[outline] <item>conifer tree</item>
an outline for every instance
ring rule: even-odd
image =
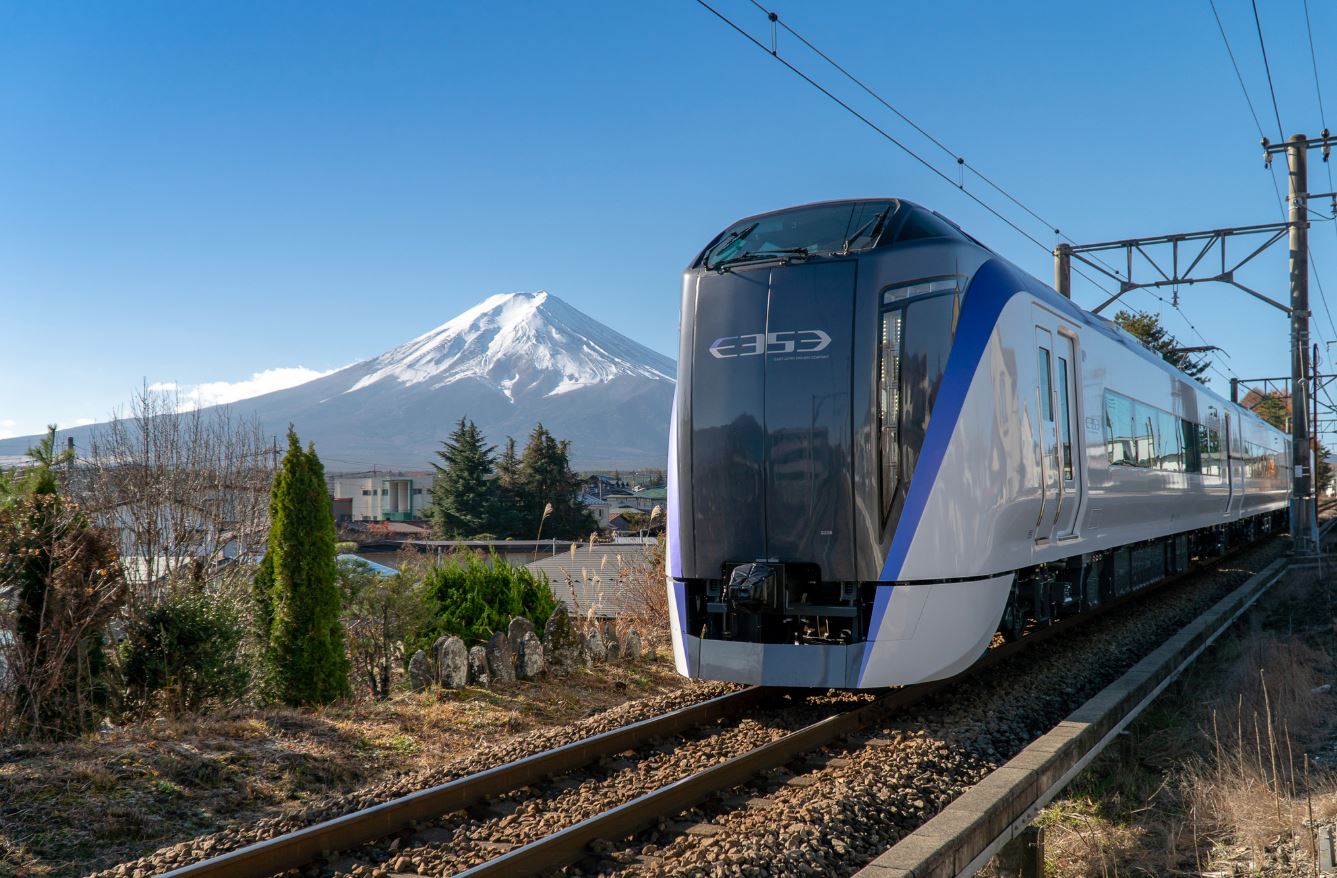
[[[523,488],[525,526],[537,535],[541,522],[544,536],[562,539],[582,539],[598,528],[594,519],[579,501],[584,482],[569,468],[569,441],[557,441],[540,422],[532,432],[520,462],[520,478]],[[543,511],[548,503],[552,503],[552,513],[544,520]]]
[[[520,460],[513,437],[507,437],[505,448],[497,463],[497,508],[495,522],[495,533],[502,538],[526,538],[525,528],[527,503],[521,477]]]
[[[496,534],[497,490],[492,478],[494,472],[493,453],[495,446],[487,446],[483,436],[474,423],[463,417],[437,454],[445,465],[433,464],[436,474],[432,489],[430,513],[437,536],[448,539],[470,538],[486,533]]]
[[[9,482],[0,500],[0,582],[15,586],[14,627],[17,638],[8,675],[15,696],[13,716],[0,717],[0,731],[13,725],[30,735],[62,737],[90,730],[110,704],[103,630],[113,613],[125,603],[126,586],[114,543],[107,534],[93,527],[76,504],[63,494],[55,471],[72,460],[72,451],[57,452],[55,425],[27,454],[33,464],[22,476]]]
[[[1145,313],[1134,314],[1121,309],[1114,317],[1114,322],[1123,329],[1136,337],[1143,345],[1159,355],[1177,369],[1197,379],[1210,368],[1211,362],[1203,357],[1196,358],[1181,350],[1182,344],[1163,327],[1157,315]]]
[[[267,552],[256,577],[257,591],[268,591],[260,597],[258,617],[261,625],[268,619],[268,631],[262,631],[270,680],[275,696],[289,705],[325,704],[349,694],[348,664],[340,618],[340,596],[337,583],[336,536],[323,467],[312,445],[304,451],[291,425],[288,432],[288,449],[271,491],[271,524]]]

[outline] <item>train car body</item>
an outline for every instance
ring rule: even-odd
[[[998,256],[936,213],[895,198],[811,204],[743,220],[715,238],[684,273],[678,382],[671,425],[666,562],[673,646],[678,672],[694,677],[773,685],[866,688],[946,678],[976,662],[998,630],[1015,637],[1027,619],[1040,623],[1087,608],[1186,569],[1191,558],[1221,553],[1230,543],[1284,526],[1291,484],[1287,437],[1174,368],[1108,320],[1091,314]]]

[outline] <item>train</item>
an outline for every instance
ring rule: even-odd
[[[864,689],[948,679],[976,662],[1000,633],[1006,640],[1184,572],[1191,564],[1288,526],[1291,483],[1290,443],[1282,432],[1177,369],[1111,321],[1083,309],[1005,259],[934,210],[895,197],[818,202],[748,217],[727,227],[704,247],[683,273],[677,384],[670,423],[665,556],[671,638],[677,671],[688,677],[775,686]]]

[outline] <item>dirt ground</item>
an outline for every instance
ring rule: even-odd
[[[1088,876],[1194,875],[1211,877],[1312,875],[1309,812],[1318,826],[1337,820],[1337,678],[1337,584],[1330,568],[1322,575],[1294,574],[1290,583],[1281,585],[1232,633],[1207,652],[1115,741],[1035,822],[1045,828],[1046,876],[1065,878]]]
[[[114,728],[69,744],[0,746],[0,876],[72,876],[111,866],[169,844],[244,821],[284,813],[322,796],[424,768],[471,752],[478,742],[567,723],[633,699],[674,691],[686,684],[660,650],[660,657],[624,664],[602,664],[565,678],[479,689],[402,694],[385,703],[353,702],[314,711],[236,707],[207,716],[157,720]]]

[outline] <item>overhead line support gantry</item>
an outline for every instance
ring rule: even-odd
[[[1178,307],[1178,287],[1210,282],[1227,283],[1287,314],[1290,319],[1291,365],[1291,397],[1293,410],[1303,413],[1309,411],[1307,382],[1311,373],[1309,346],[1309,304],[1308,201],[1312,197],[1307,184],[1307,154],[1310,149],[1321,148],[1325,162],[1337,139],[1325,129],[1317,139],[1297,134],[1281,145],[1262,140],[1266,164],[1270,166],[1273,155],[1285,153],[1288,168],[1289,214],[1286,222],[1262,224],[1087,244],[1060,244],[1054,249],[1056,290],[1065,295],[1071,296],[1071,265],[1074,258],[1118,282],[1119,290],[1092,310],[1097,314],[1133,289],[1172,287],[1175,291],[1174,305]],[[1308,554],[1317,546],[1317,520],[1308,501],[1314,489],[1309,417],[1291,417],[1292,459],[1291,535],[1296,553]],[[1235,273],[1282,238],[1288,236],[1290,299],[1289,306],[1238,281]],[[1232,262],[1225,256],[1228,239],[1245,236],[1265,236],[1265,240],[1240,260]],[[1116,250],[1124,250],[1127,273],[1123,276],[1083,254]],[[1135,268],[1142,263],[1134,257],[1139,254],[1158,276],[1144,281],[1134,281]],[[1201,270],[1213,248],[1219,249],[1219,270],[1209,274]],[[1172,248],[1168,263],[1154,259],[1147,249],[1158,245]],[[1180,252],[1184,244],[1194,245],[1185,253]]]

